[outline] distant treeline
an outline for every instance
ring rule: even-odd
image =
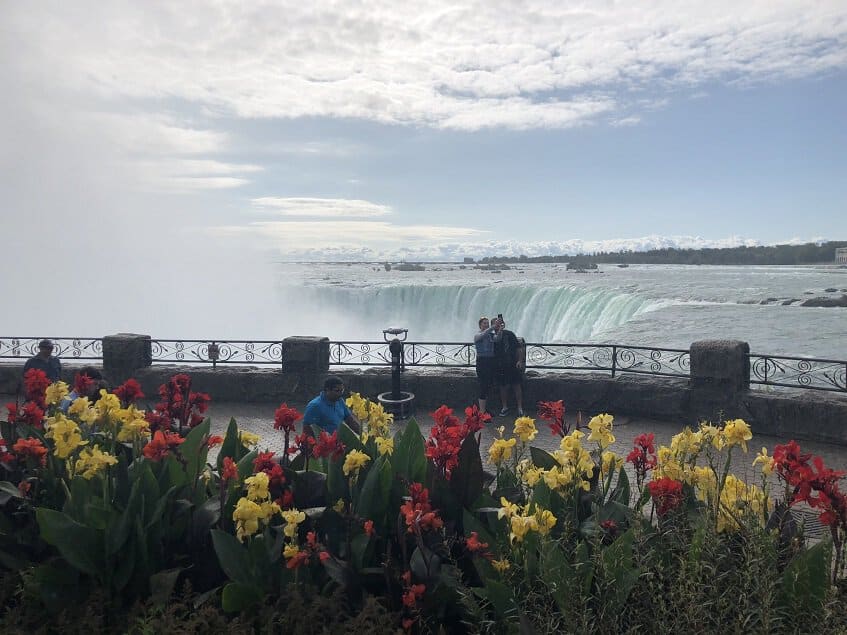
[[[679,264],[702,265],[788,265],[834,263],[835,248],[847,246],[847,241],[832,241],[821,244],[809,243],[798,245],[782,245],[747,247],[688,249],[669,248],[646,251],[597,252],[588,254],[530,257],[523,255],[515,257],[484,257],[479,262],[501,263],[523,262],[532,263],[562,263],[576,261],[598,263],[633,264]]]

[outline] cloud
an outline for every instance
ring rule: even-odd
[[[571,127],[608,117],[614,122],[627,121],[646,108],[632,96],[642,90],[699,92],[709,82],[751,83],[817,75],[847,67],[847,9],[842,1],[750,1],[740,11],[735,0],[690,3],[668,0],[645,3],[586,2],[575,5],[531,0],[520,4],[442,0],[421,5],[379,1],[366,6],[287,2],[152,2],[110,5],[77,3],[43,8],[29,3],[5,3],[0,11],[8,37],[4,58],[20,75],[112,100],[173,100],[202,105],[209,112],[244,118],[334,117],[467,130],[495,127],[522,129]],[[96,10],[98,21],[88,19]]]
[[[357,218],[381,216],[393,213],[392,207],[373,203],[368,201],[355,199],[301,198],[262,197],[252,199],[251,202],[256,209],[263,211],[271,211],[283,216],[340,217],[353,217]]]

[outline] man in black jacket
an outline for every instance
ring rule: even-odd
[[[509,414],[508,399],[508,388],[511,387],[514,393],[518,416],[524,416],[522,404],[522,389],[523,373],[525,369],[525,345],[522,338],[517,338],[513,332],[505,328],[505,322],[501,315],[494,321],[495,331],[494,343],[496,362],[496,376],[499,387],[502,408],[500,412],[500,417]]]

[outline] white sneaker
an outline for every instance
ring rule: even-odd
[[[509,407],[505,407],[500,411],[499,416],[504,416],[508,415],[509,411]]]

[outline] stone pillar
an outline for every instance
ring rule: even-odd
[[[137,370],[151,366],[152,362],[152,354],[151,337],[146,335],[123,333],[104,337],[102,349],[103,357],[103,368],[106,378],[114,385],[121,383],[132,377]]]
[[[697,389],[717,390],[734,393],[739,391],[748,389],[750,383],[749,344],[743,341],[731,340],[705,340],[692,343],[690,351],[690,375],[692,388]]]
[[[743,341],[727,340],[706,340],[693,343],[690,349],[690,382],[691,394],[690,403],[691,415],[698,420],[706,420],[716,423],[722,418],[727,419],[739,418],[749,419],[750,415],[743,403],[741,396],[749,387],[750,378],[749,351],[749,344]]]
[[[282,343],[282,368],[284,373],[310,373],[317,374],[326,373],[329,368],[329,338],[325,337],[303,336],[293,336],[284,339]]]

